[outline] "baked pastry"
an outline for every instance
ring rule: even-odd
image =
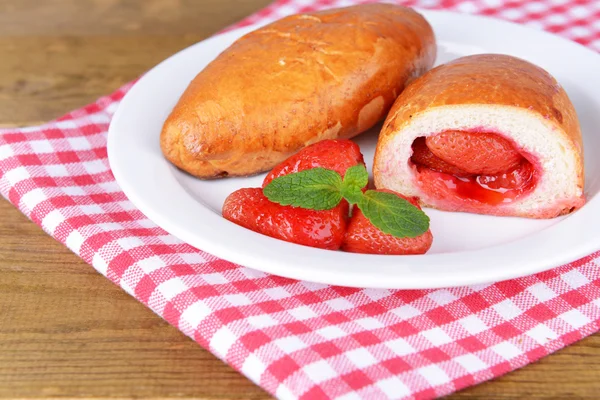
[[[548,72],[524,60],[505,55],[484,54],[464,57],[435,68],[416,80],[398,97],[385,122],[378,141],[374,163],[374,179],[376,187],[394,190],[406,196],[418,196],[423,205],[441,210],[536,218],[551,218],[571,212],[585,204],[582,136],[576,112],[565,91]]]
[[[199,178],[252,175],[268,170],[305,146],[324,139],[350,138],[370,128],[385,116],[396,98],[408,82],[431,68],[436,56],[435,34],[426,20],[412,9],[388,4],[365,4],[355,6],[287,17],[245,35],[230,46],[195,77],[181,97],[164,124],[160,138],[161,148],[166,158],[178,167]]]

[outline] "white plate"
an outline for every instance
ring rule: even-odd
[[[600,249],[600,157],[600,56],[580,45],[544,32],[493,19],[444,12],[422,11],[435,29],[439,47],[438,64],[464,55],[480,53],[505,53],[526,59],[548,70],[565,88],[575,105],[582,125],[586,156],[586,194],[589,202],[579,211],[567,217],[550,220],[528,220],[426,210],[430,217],[434,243],[428,254],[416,256],[378,256],[329,251],[292,244],[255,233],[223,219],[219,211],[226,196],[240,187],[260,187],[263,176],[212,181],[197,180],[171,166],[163,157],[159,145],[159,134],[164,120],[190,81],[205,66],[236,39],[257,27],[248,27],[217,36],[192,46],[164,61],[139,80],[122,101],[111,123],[108,138],[108,155],[115,177],[130,200],[155,223],[189,244],[232,262],[281,276],[323,283],[359,287],[404,288],[432,288],[484,283],[522,276],[548,269],[577,259]],[[377,129],[356,138],[369,164],[372,160]]]

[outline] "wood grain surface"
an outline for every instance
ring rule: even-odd
[[[86,397],[233,399],[269,399],[266,393],[186,337],[103,277],[32,223],[4,200],[0,200],[0,398],[79,398]],[[21,126],[44,122],[92,101],[136,77],[171,54],[196,42],[266,5],[270,0],[0,0],[0,126]],[[511,399],[544,398],[596,399],[600,397],[600,335],[595,335],[525,368],[488,383],[454,394],[451,398]]]

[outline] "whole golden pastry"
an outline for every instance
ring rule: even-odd
[[[431,27],[421,15],[406,7],[375,3],[287,17],[250,33],[237,40],[197,75],[180,98],[165,123],[160,138],[161,147],[166,158],[178,167],[201,179],[252,175],[268,170],[302,148],[319,140],[335,138],[350,138],[368,129],[385,116],[392,104],[408,82],[431,68],[436,56],[435,38]]]

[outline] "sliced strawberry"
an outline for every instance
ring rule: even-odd
[[[336,207],[330,210],[318,211],[288,206],[283,206],[269,201],[260,188],[244,188],[234,192],[225,199],[222,211],[223,217],[241,226],[259,233],[286,241],[308,246],[333,250],[339,249],[342,243],[347,225],[348,211],[348,202],[342,202]]]
[[[466,204],[473,210],[481,209],[488,206],[494,206],[504,203],[510,202],[533,189],[537,182],[536,170],[530,162],[524,160],[519,166],[506,173],[495,175],[488,175],[465,177],[458,177],[437,172],[430,169],[422,169],[418,177],[419,184],[423,192],[432,194],[439,199],[443,199],[440,204],[444,204],[444,210],[459,210]],[[470,199],[468,203],[464,203],[465,199]],[[475,206],[472,200],[479,204]]]
[[[347,226],[349,206],[345,200],[333,209],[321,211],[311,210],[289,206],[283,206],[268,200],[260,188],[239,189],[225,200],[222,213],[225,218],[237,224],[257,232],[286,241],[309,246],[327,249],[339,249]],[[322,167],[336,171],[343,177],[349,167],[359,164],[365,165],[359,146],[349,140],[323,140],[307,147],[275,167],[264,179],[263,188],[274,179],[280,176],[318,167]]]
[[[275,167],[265,178],[263,184],[263,188],[274,179],[280,176],[318,167],[326,168],[336,171],[343,177],[348,168],[358,164],[364,164],[363,156],[358,145],[351,140],[343,139],[338,140],[325,140],[315,143],[304,148]]]
[[[510,191],[520,191],[530,187],[533,181],[534,181],[535,169],[532,164],[526,161],[523,161],[516,167],[506,172],[495,175],[482,175],[477,177],[477,182],[486,189],[502,193],[506,193]]]
[[[398,238],[392,235],[386,234],[374,226],[364,215],[358,207],[354,207],[353,212],[342,246],[342,250],[350,252],[373,254],[401,255],[416,254],[423,254],[427,252],[431,246],[433,239],[430,229],[422,235],[415,238]],[[409,201],[420,209],[416,198],[409,198],[389,190],[377,190],[385,192],[393,193]]]
[[[488,133],[453,131],[448,131],[426,138],[426,144],[432,153],[447,163],[454,165],[470,174],[485,175],[495,175],[512,169],[518,166],[522,159],[521,155],[514,147],[510,141],[496,134]]]
[[[426,141],[424,137],[419,137],[414,141],[412,147],[413,153],[411,160],[415,165],[423,166],[436,171],[458,176],[467,176],[471,174],[453,165],[446,162],[435,155],[431,151],[426,145]]]

